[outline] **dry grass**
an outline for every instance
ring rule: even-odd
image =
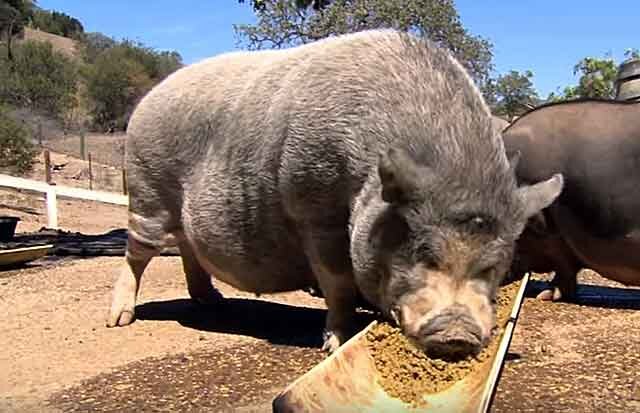
[[[90,133],[85,135],[85,149],[87,154],[91,152],[92,161],[102,164],[122,169],[124,165],[124,146],[126,138],[125,133],[107,134]],[[49,137],[42,142],[43,146],[52,151],[65,154],[76,158],[81,159],[81,138],[79,134],[68,134],[66,135]]]
[[[18,41],[28,41],[30,40],[35,41],[48,42],[52,44],[53,48],[69,57],[74,58],[78,58],[78,48],[76,43],[74,40],[42,31],[29,28],[25,28],[24,33],[24,37]]]

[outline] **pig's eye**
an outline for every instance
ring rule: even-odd
[[[493,231],[495,226],[495,219],[489,216],[477,213],[473,213],[469,214],[459,214],[453,218],[454,222],[462,226],[466,226],[471,232],[476,233],[489,233]]]
[[[497,271],[495,267],[489,267],[482,270],[477,273],[478,278],[486,279],[490,279],[496,276],[496,271]]]

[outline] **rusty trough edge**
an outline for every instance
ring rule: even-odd
[[[488,413],[494,399],[498,384],[502,371],[504,365],[504,361],[510,345],[523,301],[530,275],[530,273],[526,273],[523,277],[519,290],[514,300],[511,312],[493,364],[486,383],[480,405],[480,413]]]

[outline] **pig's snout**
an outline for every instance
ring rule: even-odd
[[[455,360],[464,358],[470,355],[475,355],[482,349],[484,341],[481,328],[470,314],[466,306],[454,305],[444,310],[430,319],[419,329],[418,336],[419,342],[430,357]]]

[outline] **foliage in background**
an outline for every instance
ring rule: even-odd
[[[624,54],[625,58],[625,60],[631,60],[640,59],[640,50],[637,48],[629,48],[627,49],[626,49]]]
[[[533,77],[533,73],[528,70],[521,73],[517,71],[513,70],[503,75],[499,75],[495,80],[492,79],[487,86],[488,93],[494,99],[488,102],[493,109],[493,113],[511,120],[516,116],[520,116],[531,108],[535,106],[539,99],[536,91],[532,82]]]
[[[79,38],[80,51],[83,61],[89,64],[93,64],[99,55],[106,50],[117,45],[117,41],[99,32],[92,32],[86,33],[86,32]]]
[[[97,57],[95,63],[87,67],[85,71],[85,76],[87,84],[87,92],[92,104],[90,110],[95,126],[107,130],[124,129],[133,108],[139,98],[150,89],[153,83],[143,64],[130,57],[127,48],[122,46],[117,46],[106,50]]]
[[[552,92],[547,99],[549,101],[554,101],[571,100],[581,98],[615,99],[615,82],[618,71],[618,66],[612,58],[606,58],[602,59],[598,58],[586,57],[578,62],[574,67],[573,74],[580,76],[577,85],[565,87],[561,93],[557,94]]]
[[[21,125],[12,118],[8,116],[4,109],[0,106],[0,172],[5,173],[21,175],[31,170],[37,153],[30,139],[29,131],[25,126]]]
[[[54,11],[44,10],[36,7],[32,12],[31,21],[30,23],[32,27],[53,34],[70,38],[74,38],[82,34],[84,30],[82,23],[75,18],[64,13]]]
[[[617,63],[609,55],[602,58],[586,57],[582,59],[573,67],[573,75],[579,75],[578,84],[567,86],[561,91],[556,93],[551,92],[546,101],[553,102],[583,98],[615,99],[616,91],[616,79],[618,75],[619,66],[622,62]],[[625,50],[623,62],[636,59],[640,59],[640,51],[636,48],[630,48]]]
[[[255,0],[251,2],[258,20],[256,25],[247,24],[233,25],[239,43],[248,49],[281,48],[310,42],[330,36],[378,28],[393,28],[426,37],[452,52],[468,70],[476,82],[481,86],[488,81],[492,67],[492,45],[488,40],[471,34],[464,28],[452,0]]]
[[[83,54],[87,62],[83,74],[90,104],[89,111],[92,116],[94,128],[105,131],[125,130],[129,118],[138,101],[157,83],[182,66],[181,56],[176,52],[156,51],[140,43],[127,40],[119,42],[99,34],[91,34],[83,39]]]
[[[60,12],[44,10],[38,7],[34,1],[24,0],[0,0],[0,30],[5,34],[4,39],[10,40],[22,31],[26,24],[46,32],[78,40],[79,59],[71,60],[53,51],[49,43],[22,42],[12,47],[9,41],[4,42],[8,52],[0,56],[0,102],[48,113],[70,125],[85,124],[80,119],[83,113],[90,115],[89,126],[99,130],[109,130],[124,129],[135,104],[151,87],[182,66],[182,58],[177,52],[157,51],[141,43],[127,40],[117,41],[100,33],[85,33],[82,24],[78,19]]]
[[[22,33],[25,27],[32,17],[35,6],[35,1],[27,0],[0,0],[0,40],[6,47],[6,58],[11,61],[13,58],[13,51],[12,42],[14,37]]]
[[[9,104],[20,107],[27,107],[37,111],[47,112],[56,117],[62,117],[66,111],[76,105],[75,94],[77,90],[77,64],[63,54],[55,51],[51,44],[43,42],[28,41],[15,46],[13,60],[9,61],[5,56],[0,56],[0,103]]]

